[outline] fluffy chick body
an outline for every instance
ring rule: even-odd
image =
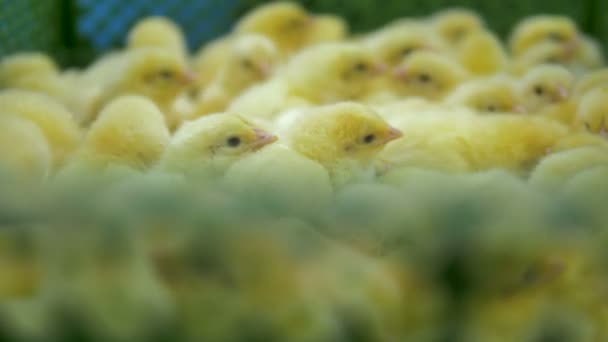
[[[52,154],[51,149],[41,129],[33,123],[27,120],[11,114],[5,113],[0,113],[0,167],[5,168],[16,176],[39,180],[43,180],[49,175],[52,168]]]

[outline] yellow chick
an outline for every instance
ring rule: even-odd
[[[523,76],[532,69],[543,64],[559,64],[571,68],[574,56],[572,50],[556,42],[547,41],[535,45],[519,56],[513,58],[508,68],[511,73],[518,76]]]
[[[236,38],[232,47],[233,52],[227,57],[227,60],[210,86],[201,93],[191,116],[194,118],[213,113],[224,111],[233,99],[245,90],[255,84],[271,77],[275,69],[279,63],[279,57],[278,52],[272,41],[263,36],[254,34],[240,36]]]
[[[4,113],[0,113],[0,167],[4,171],[8,171],[17,176],[35,180],[42,180],[47,178],[52,168],[52,153],[48,143],[43,133],[38,126],[27,120],[11,114]]]
[[[574,96],[578,98],[582,96],[586,93],[596,88],[604,86],[608,86],[608,68],[603,68],[598,70],[587,73],[577,80],[574,90]]]
[[[417,96],[432,100],[441,100],[447,95],[456,87],[467,79],[469,75],[465,69],[451,58],[447,56],[425,51],[418,51],[406,58],[394,69],[391,81],[391,85],[394,92],[401,96]]]
[[[608,145],[606,146],[585,146],[558,152],[550,155],[543,159],[536,167],[530,175],[529,182],[534,186],[547,190],[552,190],[561,187],[570,179],[582,172],[596,166],[604,166],[608,165]]]
[[[74,157],[73,164],[82,165],[88,169],[106,169],[113,165],[124,165],[136,170],[144,170],[153,166],[160,158],[170,140],[170,134],[165,123],[164,116],[153,102],[145,97],[135,95],[119,96],[104,107],[99,116],[91,126],[81,148]]]
[[[596,134],[608,139],[608,88],[603,87],[591,90],[580,99],[576,116],[575,123],[576,127],[581,130]]]
[[[103,85],[101,92],[97,99],[91,104],[84,121],[86,124],[94,121],[100,109],[107,103],[116,97],[129,94],[141,95],[150,98],[165,113],[167,124],[170,129],[175,129],[182,120],[172,109],[174,103],[178,95],[192,82],[192,78],[183,59],[175,54],[160,48],[141,48],[127,53],[121,67],[116,72],[114,79]]]
[[[483,30],[478,30],[467,35],[460,43],[457,48],[456,55],[461,64],[470,72],[475,75],[492,75],[497,73],[506,69],[508,65],[509,59],[501,41],[495,35],[489,31]]]
[[[187,46],[181,30],[178,25],[168,18],[162,17],[147,17],[137,22],[130,30],[127,37],[127,49],[133,49],[153,47],[162,48],[177,53],[181,56],[187,57]]]
[[[240,113],[244,113],[247,117],[272,119],[281,111],[296,106],[315,104],[326,104],[349,100],[355,100],[365,98],[374,88],[374,79],[384,71],[384,67],[376,61],[369,50],[359,45],[348,43],[327,43],[318,45],[309,48],[297,55],[289,62],[281,76],[251,89],[233,101],[228,110]]]
[[[317,15],[314,19],[315,23],[312,31],[309,37],[309,42],[305,45],[310,45],[325,42],[332,42],[341,41],[347,38],[349,31],[348,23],[341,17],[333,15]]]
[[[374,111],[366,106],[352,102],[346,102],[313,108],[304,113],[288,130],[285,139],[290,148],[319,163],[327,169],[335,185],[340,186],[353,181],[364,180],[373,178],[374,172],[372,164],[377,155],[384,147],[388,143],[402,136],[402,132],[392,127]]]
[[[277,140],[275,136],[254,126],[237,115],[225,113],[208,116],[184,123],[174,135],[163,156],[159,163],[159,168],[164,171],[175,172],[193,175],[209,176],[213,177],[223,175],[230,165],[247,154],[252,153]]]
[[[0,87],[5,88],[11,87],[16,82],[18,83],[19,80],[33,76],[43,77],[44,76],[57,74],[59,70],[57,65],[51,58],[44,54],[40,53],[20,53],[3,58],[0,62]]]
[[[544,115],[562,122],[566,124],[570,124],[574,118],[576,107],[576,103],[571,101],[571,97],[574,81],[574,77],[570,71],[563,67],[558,65],[542,65],[532,69],[524,76],[519,85],[519,93],[528,112],[535,114],[539,114]]]
[[[584,74],[589,70],[597,69],[604,65],[604,57],[602,52],[602,48],[600,44],[592,38],[581,34],[579,44],[576,48],[574,55],[575,60],[578,65],[579,69],[579,73]]]
[[[483,30],[485,26],[485,24],[478,14],[470,10],[462,8],[452,8],[438,12],[430,18],[430,25],[446,43],[453,47],[455,47],[471,34]]]
[[[67,158],[73,153],[80,143],[82,139],[82,135],[80,129],[75,121],[73,116],[63,105],[46,95],[27,91],[17,90],[7,90],[0,93],[0,109],[4,112],[11,113],[22,118],[30,121],[37,125],[43,133],[51,149],[52,155],[52,165],[55,169],[63,165]]]
[[[512,82],[509,78],[497,76],[489,79],[478,79],[466,82],[457,87],[444,101],[446,104],[466,106],[480,113],[492,113],[496,112],[505,113],[521,113],[526,112]]]
[[[256,8],[248,14],[243,17],[236,25],[234,30],[235,34],[256,33],[264,35],[270,38],[276,45],[283,56],[288,56],[293,53],[298,51],[308,44],[310,44],[310,37],[314,30],[316,24],[314,17],[310,14],[299,4],[295,2],[281,1],[263,5]]]
[[[513,56],[518,57],[533,47],[544,42],[552,42],[573,48],[577,43],[579,36],[578,30],[575,23],[569,18],[564,16],[548,15],[538,15],[529,17],[519,22],[515,27],[509,39],[509,45]]]
[[[404,58],[419,50],[443,50],[442,43],[439,38],[431,33],[426,29],[420,26],[413,26],[404,31],[400,26],[390,26],[365,38],[364,43],[388,66],[393,67],[400,63]]]

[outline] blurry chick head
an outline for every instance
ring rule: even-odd
[[[548,41],[537,44],[513,59],[512,68],[511,66],[512,72],[518,75],[524,74],[531,69],[542,64],[551,64],[570,65],[574,57],[573,51],[562,45],[555,42],[550,42]]]
[[[519,91],[525,107],[529,111],[539,111],[547,106],[561,103],[569,99],[571,93],[574,80],[574,76],[564,67],[557,65],[541,65],[530,70],[524,77],[521,82]]]
[[[52,59],[46,55],[39,53],[21,53],[6,57],[0,61],[0,88],[9,86],[14,82],[22,78],[32,76],[40,77],[40,76],[56,74],[58,71],[58,67]]]
[[[129,49],[140,48],[155,47],[168,49],[170,51],[185,55],[187,50],[181,29],[173,22],[170,19],[162,17],[148,17],[138,22],[129,32],[127,40],[127,45]]]
[[[431,20],[432,25],[445,42],[446,42],[454,47],[470,34],[484,28],[484,22],[477,14],[470,10],[457,8],[453,8],[442,11],[433,16]]]
[[[576,96],[581,96],[590,91],[594,89],[599,87],[608,86],[608,68],[604,68],[591,72],[587,73],[578,80],[576,84],[574,92]]]
[[[579,34],[575,23],[569,18],[562,16],[541,15],[530,17],[521,21],[515,28],[511,35],[509,45],[514,56],[519,56],[529,49],[543,42],[553,42],[561,45],[574,47],[577,43]]]
[[[109,103],[101,112],[99,116],[92,125],[85,139],[82,157],[91,159],[95,162],[99,162],[102,167],[112,163],[116,163],[126,165],[136,169],[147,169],[157,162],[169,141],[170,134],[164,120],[164,116],[153,102],[141,96],[129,95],[119,97]]]
[[[367,106],[352,102],[345,102],[336,104],[318,107],[309,110],[293,128],[289,136],[290,146],[297,151],[309,158],[319,162],[329,169],[330,174],[332,166],[346,160],[351,160],[366,163],[371,162],[378,152],[389,142],[401,137],[402,133],[388,124],[375,112]]]
[[[374,78],[384,71],[384,66],[375,60],[370,50],[358,45],[347,43],[327,43],[310,47],[294,57],[287,66],[287,79],[290,93],[315,103],[321,104],[362,98],[371,90]]]
[[[260,6],[242,18],[236,25],[235,30],[238,34],[249,33],[258,33],[268,36],[278,47],[284,53],[289,54],[295,52],[304,46],[308,41],[314,26],[314,19],[305,9],[295,2],[274,2],[269,4]]]
[[[120,89],[123,93],[130,93],[147,96],[152,99],[160,105],[163,105],[174,100],[176,96],[182,92],[192,81],[192,77],[187,67],[184,59],[178,55],[159,48],[146,48],[131,52],[129,64],[121,80]]]
[[[456,62],[449,57],[426,51],[418,51],[405,59],[393,70],[393,82],[395,90],[400,94],[407,96],[417,96],[424,97],[428,99],[437,100],[441,99],[467,78],[467,72]]]
[[[367,45],[389,66],[394,67],[406,57],[419,50],[430,50],[439,49],[441,45],[438,39],[427,31],[419,27],[413,27],[407,30],[403,30],[399,27],[390,28],[390,27],[381,31],[373,36],[367,41]]]
[[[332,15],[319,15],[314,18],[315,24],[312,33],[309,37],[308,45],[317,43],[338,41],[342,40],[348,36],[349,29],[348,24],[345,20],[338,16]]]
[[[236,38],[233,47],[233,54],[230,55],[230,59],[226,67],[227,77],[238,78],[237,82],[247,83],[265,80],[272,76],[274,69],[279,63],[280,56],[276,47],[272,41],[264,36],[256,34],[248,34]]]
[[[49,174],[52,162],[51,151],[42,131],[33,123],[28,120],[10,114],[0,113],[0,167],[1,171],[8,171],[14,173],[15,176],[41,180],[46,178]]]
[[[454,90],[446,100],[447,103],[467,106],[481,113],[491,113],[495,112],[504,113],[523,113],[524,109],[512,83],[509,79],[503,78],[495,78],[491,79],[483,79],[466,82]]]
[[[222,113],[207,116],[184,123],[175,134],[166,150],[160,163],[160,167],[167,171],[179,172],[191,174],[201,173],[205,175],[214,176],[223,174],[233,163],[247,154],[252,153],[277,140],[275,136],[254,126],[237,115],[229,113]]]
[[[577,112],[576,124],[580,129],[585,129],[594,134],[598,134],[608,138],[608,88],[597,88],[584,95],[580,100]]]

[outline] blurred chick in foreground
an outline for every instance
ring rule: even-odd
[[[380,151],[390,142],[401,137],[402,132],[392,127],[375,112],[368,107],[357,103],[346,102],[309,109],[288,129],[285,140],[290,148],[319,163],[327,169],[334,184],[340,186],[351,182],[372,180],[376,174],[372,164]]]
[[[30,121],[40,128],[46,139],[51,150],[52,160],[52,168],[55,170],[63,165],[70,156],[78,147],[81,143],[82,138],[82,134],[72,114],[61,104],[54,99],[46,95],[33,92],[18,90],[7,90],[0,93],[0,110],[20,117]]]
[[[158,167],[164,171],[175,172],[198,176],[217,177],[222,175],[230,165],[247,154],[252,153],[277,140],[275,136],[254,126],[237,115],[224,113],[200,118],[196,120],[187,122],[176,132],[161,159]]]
[[[82,146],[67,168],[77,170],[82,169],[103,170],[115,165],[126,166],[135,170],[145,170],[151,168],[160,158],[169,142],[170,134],[165,123],[164,116],[153,102],[141,96],[129,95],[117,97],[103,108],[98,117],[89,129]]]
[[[263,36],[255,34],[241,36],[235,39],[231,47],[232,52],[211,84],[198,95],[191,117],[195,118],[212,113],[224,111],[231,101],[241,93],[256,83],[264,81],[272,76],[274,69],[278,67],[279,61],[278,51],[272,41]]]
[[[274,119],[278,113],[291,107],[315,104],[326,104],[349,100],[355,100],[365,98],[374,88],[373,80],[384,71],[384,67],[373,57],[371,51],[359,45],[348,43],[329,43],[318,45],[307,49],[290,60],[284,72],[278,77],[263,84],[252,88],[236,99],[228,109],[242,114],[248,117],[255,117],[267,119]]]

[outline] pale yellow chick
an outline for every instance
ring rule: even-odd
[[[492,32],[485,30],[478,30],[468,34],[460,43],[457,48],[456,55],[461,64],[470,72],[475,75],[485,76],[492,75],[505,70],[508,66],[509,58],[501,41]]]
[[[340,186],[355,181],[363,181],[373,179],[375,171],[372,164],[380,151],[384,148],[386,144],[402,136],[402,132],[392,127],[374,111],[366,106],[352,102],[345,102],[336,104],[311,108],[300,117],[288,130],[287,134],[283,137],[290,148],[319,163],[327,169],[334,184]]]
[[[118,97],[105,106],[89,129],[88,133],[81,148],[74,157],[73,163],[67,167],[82,167],[86,170],[104,170],[115,165],[122,165],[137,170],[145,170],[151,168],[160,158],[170,140],[170,134],[165,122],[164,116],[153,102],[145,97],[132,95]]]
[[[310,45],[325,42],[332,42],[341,41],[347,38],[349,34],[349,30],[348,23],[342,18],[338,16],[326,14],[327,15],[316,15],[314,18],[314,26],[309,38],[309,42],[305,45]]]
[[[221,113],[200,118],[196,120],[187,122],[176,132],[161,159],[158,166],[160,170],[198,176],[211,177],[221,176],[233,163],[248,154],[252,153],[277,140],[275,136],[254,126],[237,115],[229,113]]]
[[[38,126],[27,120],[11,114],[5,113],[0,113],[0,168],[3,172],[8,171],[14,176],[35,180],[43,180],[48,177],[52,169],[52,151],[43,133]]]
[[[133,49],[153,47],[162,48],[176,53],[183,57],[187,57],[187,46],[182,32],[179,26],[170,19],[165,17],[147,17],[137,22],[130,30],[127,37],[127,49]]]
[[[544,115],[569,125],[571,124],[576,112],[576,103],[571,98],[574,82],[574,77],[570,71],[563,67],[558,65],[541,65],[530,70],[523,78],[520,82],[518,92],[528,113]]]
[[[444,49],[441,40],[435,35],[427,29],[421,26],[413,26],[405,30],[398,26],[389,26],[365,38],[364,43],[388,66],[393,67],[400,63],[404,58],[419,50],[431,50],[440,51]]]
[[[181,123],[181,117],[172,109],[178,95],[193,81],[184,59],[175,54],[160,48],[142,48],[127,52],[123,61],[112,79],[103,84],[99,95],[87,109],[84,124],[94,121],[100,109],[114,98],[122,95],[133,94],[145,96],[153,100],[165,115],[168,127],[173,130]]]
[[[549,41],[545,41],[532,47],[519,56],[513,57],[509,66],[508,69],[511,73],[517,76],[522,76],[534,68],[546,64],[556,64],[571,68],[574,58],[574,52],[570,49],[558,43]]]
[[[67,158],[74,152],[81,142],[82,138],[82,134],[72,114],[61,104],[54,99],[46,95],[33,92],[18,90],[7,90],[0,93],[0,109],[4,112],[10,113],[32,122],[39,127],[46,139],[51,149],[52,157],[52,167],[55,169],[63,165]]]
[[[457,47],[465,39],[471,34],[485,29],[485,24],[482,18],[477,14],[470,10],[462,8],[450,8],[437,13],[430,18],[430,25],[440,36],[448,44],[453,47]]]
[[[608,86],[608,68],[603,68],[595,71],[590,72],[584,75],[579,79],[577,81],[574,90],[574,94],[577,98],[582,96],[589,91],[599,87]]]
[[[455,88],[470,77],[469,73],[458,63],[448,56],[426,51],[418,51],[403,60],[393,71],[391,82],[391,87],[395,93],[401,96],[412,96],[423,97],[432,100],[441,100]]]
[[[608,88],[603,87],[592,90],[586,93],[579,101],[575,122],[576,127],[580,130],[587,131],[593,134],[597,134],[604,138],[608,139]]]
[[[514,57],[518,57],[530,49],[539,44],[545,42],[553,42],[574,49],[579,40],[579,33],[575,23],[569,18],[564,16],[548,15],[538,15],[529,17],[519,22],[514,29],[509,40],[510,49]]]
[[[350,43],[327,43],[310,47],[294,57],[288,64],[284,72],[277,78],[258,86],[254,87],[236,99],[228,109],[242,114],[249,118],[255,118],[274,119],[279,112],[294,107],[315,104],[328,104],[348,100],[356,100],[365,98],[374,88],[374,80],[384,71],[384,67],[373,57],[371,51],[359,45]]]
[[[195,118],[212,113],[224,111],[231,101],[245,90],[255,84],[270,78],[280,63],[278,51],[272,41],[262,35],[250,34],[235,38],[231,54],[227,56],[227,59],[216,77],[209,86],[203,90],[196,101],[191,117]]]
[[[466,82],[457,87],[445,100],[445,104],[466,106],[480,113],[524,113],[525,109],[516,91],[514,82],[509,78],[502,76],[498,76],[490,79],[477,79]]]

